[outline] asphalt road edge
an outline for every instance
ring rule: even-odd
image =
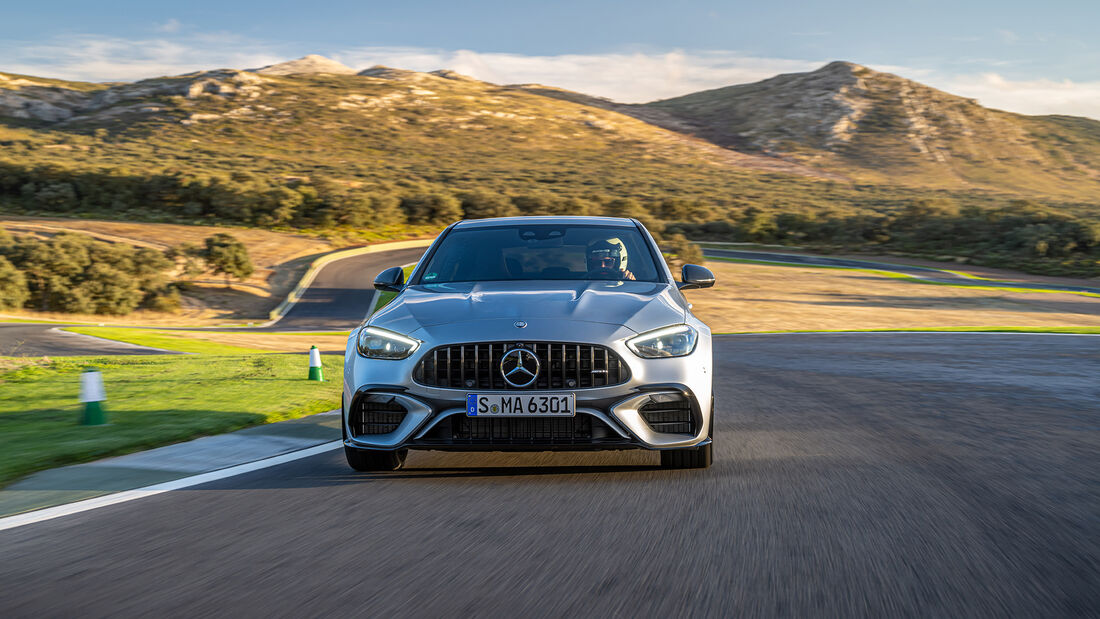
[[[62,327],[55,327],[49,330],[68,336],[84,338],[99,342],[104,342],[123,347],[148,350],[172,354],[193,355],[197,353],[184,352],[130,343],[121,340],[117,340],[69,331]]]
[[[342,446],[342,442],[337,440],[259,460],[131,490],[123,491],[89,499],[0,518],[0,531],[6,530],[135,500],[211,482],[279,465],[331,451]]]

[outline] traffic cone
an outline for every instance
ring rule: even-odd
[[[323,381],[323,374],[319,350],[318,350],[316,346],[312,346],[309,353],[309,367],[308,380]]]
[[[82,425],[103,425],[107,423],[107,415],[103,403],[106,398],[101,373],[95,367],[87,367],[81,375],[80,402],[84,403],[82,421]]]

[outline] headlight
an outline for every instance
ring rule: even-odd
[[[368,358],[397,360],[409,357],[420,345],[420,341],[385,330],[374,327],[363,327],[358,335],[357,345],[359,353],[363,356]]]
[[[680,324],[667,327],[641,334],[627,341],[627,346],[637,355],[644,358],[661,358],[685,356],[693,352],[697,339],[697,331],[687,324]]]

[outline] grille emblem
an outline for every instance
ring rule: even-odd
[[[502,358],[500,364],[500,370],[505,381],[510,385],[517,388],[527,387],[535,381],[540,370],[540,362],[535,354],[525,348],[512,348]]]

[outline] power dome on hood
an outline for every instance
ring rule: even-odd
[[[669,284],[623,281],[550,282],[546,281],[506,282],[469,282],[413,286],[404,291],[397,301],[376,314],[370,324],[409,332],[420,327],[474,321],[508,319],[513,320],[541,319],[591,322],[622,325],[632,330],[641,331],[683,321],[686,313],[680,297]]]

